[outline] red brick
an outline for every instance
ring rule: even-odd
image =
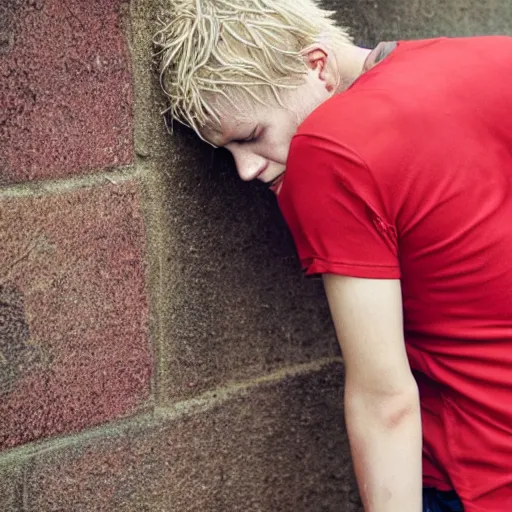
[[[27,475],[27,512],[73,511],[88,512],[105,511],[128,512],[154,511],[171,512],[270,512],[283,511],[306,512],[361,512],[355,488],[348,444],[343,422],[341,373],[332,367],[316,374],[300,376],[258,389],[247,395],[237,397],[204,413],[178,418],[161,424],[143,426],[137,431],[126,431],[116,439],[96,439],[81,447],[44,454],[37,458]]]
[[[0,9],[3,20],[0,26],[0,153],[3,161],[0,167],[0,184],[82,173],[93,168],[126,164],[132,162],[132,87],[126,46],[120,24],[121,0],[52,0],[24,2],[7,0]]]
[[[151,353],[148,338],[148,308],[144,282],[144,230],[140,211],[137,184],[129,183],[82,189],[53,195],[5,198],[0,200],[0,355],[0,447],[8,447],[62,432],[70,432],[130,414],[142,406],[150,393]]]

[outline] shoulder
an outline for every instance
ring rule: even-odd
[[[480,75],[484,61],[491,75],[495,61],[502,52],[512,50],[512,38],[504,36],[491,36],[468,38],[445,38],[411,41],[399,41],[396,48],[391,53],[360,76],[347,90],[329,99],[312,112],[299,128],[290,148],[290,155],[298,160],[310,153],[310,146],[316,145],[320,140],[328,141],[331,146],[335,145],[348,147],[369,163],[371,168],[378,167],[385,160],[396,158],[402,159],[403,155],[424,144],[427,137],[436,135],[445,122],[448,111],[452,119],[462,110],[454,105],[461,104],[461,109],[468,106],[462,102],[469,88],[478,89],[481,79]]]
[[[327,180],[340,179],[350,181],[356,178],[384,172],[383,163],[396,161],[404,149],[400,142],[408,125],[415,122],[420,117],[411,112],[414,107],[404,104],[394,92],[384,89],[370,89],[365,87],[349,90],[328,100],[313,112],[303,123],[292,140],[287,165],[287,174],[308,181],[307,175],[313,173],[317,186],[323,178]]]
[[[421,117],[438,118],[441,113],[440,109],[447,100],[453,101],[455,94],[471,88],[474,82],[479,83],[483,70],[491,74],[512,68],[510,56],[512,49],[512,36],[486,36],[462,38],[439,38],[423,40],[403,41],[396,43],[384,43],[376,48],[370,55],[363,73],[348,89],[325,102],[310,115],[299,128],[297,133],[321,136],[350,137],[367,142],[369,127],[373,132],[387,127],[388,131],[398,125],[401,129],[404,123],[421,126]],[[387,55],[382,59],[383,52]]]

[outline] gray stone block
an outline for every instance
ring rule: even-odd
[[[0,466],[0,510],[3,512],[17,512],[22,510],[22,470],[14,466]]]
[[[356,43],[370,47],[383,40],[413,39],[446,36],[466,36],[490,34],[512,34],[512,3],[508,1],[492,0],[485,2],[474,0],[361,0],[356,2],[347,0],[325,0],[323,4],[337,13],[336,18],[341,25],[349,27]]]

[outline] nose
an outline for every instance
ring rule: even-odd
[[[239,177],[244,181],[250,181],[255,179],[264,170],[267,165],[266,159],[256,154],[241,147],[230,147],[229,149],[233,156]]]

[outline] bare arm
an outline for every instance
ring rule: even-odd
[[[345,415],[356,475],[365,510],[369,512],[420,512],[422,507],[421,478],[421,427],[418,390],[407,359],[403,334],[402,308],[400,284],[399,280],[384,280],[362,279],[331,275],[324,275],[324,285],[346,367]]]

